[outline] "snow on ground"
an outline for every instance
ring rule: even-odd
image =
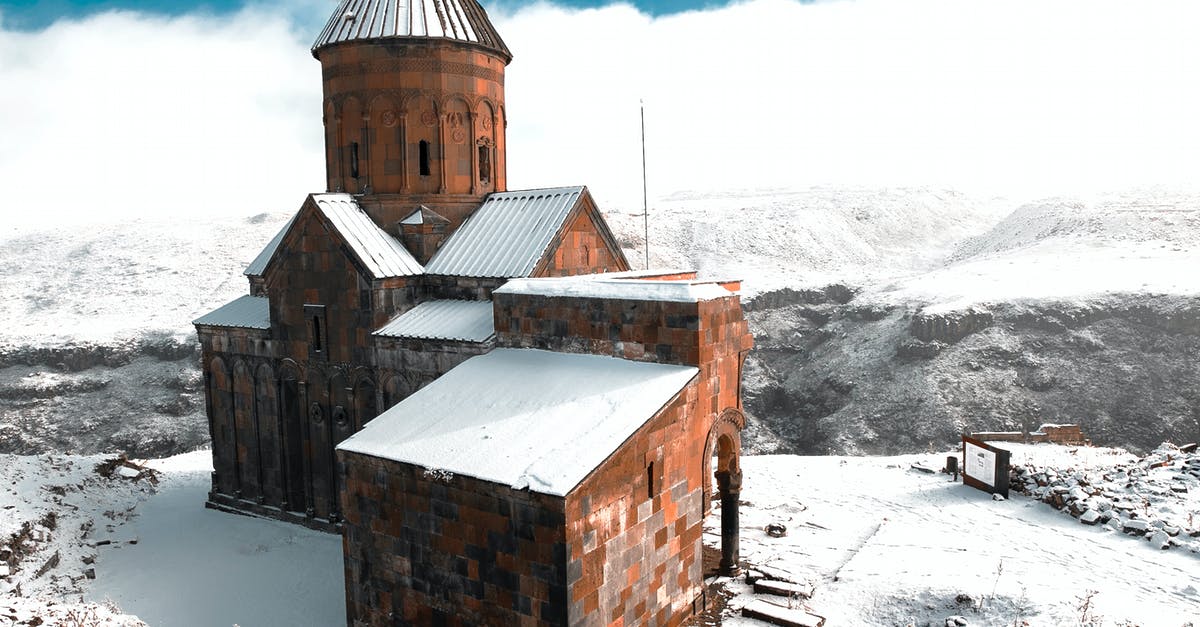
[[[14,533],[20,538],[18,555],[9,554],[10,573],[0,579],[5,596],[0,601],[0,625],[25,624],[33,617],[68,626],[81,616],[106,627],[139,626],[133,614],[150,625],[334,625],[344,622],[344,591],[340,537],[287,524],[204,509],[211,471],[211,452],[204,450],[146,464],[157,471],[155,486],[148,473],[133,465],[115,467],[107,478],[96,473],[96,467],[112,456],[0,456],[0,483],[6,493],[0,513],[0,538],[7,547]],[[45,567],[55,554],[58,562]]]
[[[826,617],[829,625],[941,625],[949,616],[962,615],[972,624],[1084,624],[1084,599],[1090,599],[1087,611],[1097,624],[1179,625],[1200,620],[1200,556],[1185,547],[1161,551],[1146,541],[1103,527],[1082,525],[1076,518],[1018,493],[1002,502],[941,474],[926,474],[910,469],[913,463],[941,469],[947,454],[877,458],[764,456],[745,458],[741,516],[741,557],[744,562],[815,584],[815,595],[804,604],[812,613]],[[1102,468],[1130,462],[1128,454],[1110,449],[1080,449],[1080,454],[1055,445],[1000,445],[1017,449],[1013,461],[1066,468]],[[727,609],[726,625],[760,625],[739,615],[741,607],[758,596],[740,578],[726,583],[735,594]],[[705,542],[719,547],[719,514],[707,520]],[[763,527],[774,522],[785,524],[789,533],[780,539],[767,536]],[[1191,532],[1200,524],[1200,496],[1193,493],[1186,505],[1196,514]]]
[[[137,537],[138,543],[103,552],[97,563],[97,577],[86,598],[95,601],[108,599],[153,627],[180,625],[237,625],[256,626],[335,625],[345,622],[344,587],[340,536],[314,531],[290,524],[204,509],[204,502],[210,485],[211,452],[204,450],[149,465],[162,469],[163,480],[158,493],[139,508],[136,517],[120,529],[122,537]]]
[[[1200,478],[1180,479],[1175,474],[1200,465],[1200,455],[1171,455],[1173,466],[1156,466],[1161,458],[1138,460],[1118,449],[1002,444],[1013,451],[1013,465],[1081,476],[1146,465],[1148,479],[1130,482],[1126,492],[1152,501],[1144,511],[1181,520],[1177,546],[1167,550],[1104,525],[1090,526],[1042,502],[1015,493],[1003,502],[943,475],[917,472],[913,464],[940,469],[947,453],[874,458],[769,456],[743,458],[742,563],[813,584],[816,593],[802,605],[834,625],[940,625],[949,616],[962,615],[972,624],[1081,624],[1086,599],[1095,625],[1179,625],[1200,619],[1200,540],[1189,534],[1200,534]],[[287,524],[204,509],[211,468],[208,450],[145,464],[156,471],[157,485],[139,464],[110,464],[107,477],[95,472],[106,457],[50,456],[0,458],[0,484],[7,491],[0,526],[6,540],[29,520],[22,553],[4,582],[5,594],[0,601],[0,625],[25,624],[34,616],[70,623],[67,617],[85,615],[106,627],[137,624],[134,614],[149,625],[334,625],[345,621],[340,537]],[[759,625],[737,614],[756,595],[740,578],[723,582],[733,593],[723,625]],[[719,547],[719,510],[707,520],[705,542]],[[1187,482],[1188,492],[1154,490],[1153,473],[1162,473],[1160,484]],[[786,537],[770,538],[763,529],[771,522],[787,526]],[[59,562],[35,576],[55,551]],[[56,525],[43,523],[53,511]],[[83,573],[94,567],[94,581]]]

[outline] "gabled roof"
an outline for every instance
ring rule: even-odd
[[[193,325],[263,329],[270,329],[270,323],[268,297],[242,296],[193,321]]]
[[[396,238],[379,228],[361,208],[352,196],[342,193],[311,194],[306,204],[310,201],[340,235],[362,266],[376,279],[423,274],[423,267]],[[303,207],[267,245],[245,270],[245,274],[251,276],[262,276],[273,257],[302,212]]]
[[[435,300],[423,303],[404,313],[397,316],[375,332],[375,336],[484,342],[494,335],[494,321],[492,301]]]
[[[448,39],[476,45],[496,53],[507,62],[513,57],[489,19],[486,13],[476,0],[342,0],[313,45],[312,50],[315,57],[320,48],[341,42],[373,39],[404,38]]]
[[[513,279],[494,291],[498,294],[515,294],[540,296],[674,302],[697,302],[728,297],[735,293],[714,280],[641,280],[634,278],[614,278],[607,274],[596,274],[565,277],[531,278]]]
[[[340,234],[358,259],[374,278],[384,278],[417,275],[423,272],[422,266],[397,239],[379,228],[361,208],[351,195],[343,193],[323,193],[309,196],[317,208],[329,221]]]
[[[444,244],[427,264],[426,273],[435,275],[512,278],[529,276],[545,253],[568,216],[586,192],[584,186],[491,193],[482,204]]]
[[[293,215],[274,237],[272,238],[264,248],[246,268],[244,272],[245,276],[261,276],[265,270],[268,263],[286,234],[290,229],[296,218],[296,214]]]
[[[629,361],[607,356],[560,353],[528,349],[498,349],[467,360],[368,423],[364,429],[341,443],[339,449],[467,476],[546,494],[565,496],[679,393],[699,372],[693,367]]]

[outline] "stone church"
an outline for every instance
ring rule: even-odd
[[[701,525],[715,495],[722,501],[722,570],[736,570],[742,363],[752,344],[734,282],[700,281],[691,272],[633,272],[585,186],[511,191],[506,186],[504,71],[512,56],[476,0],[343,0],[311,49],[322,68],[327,191],[313,194],[246,269],[249,293],[197,319],[215,468],[207,506],[275,518],[344,534],[348,625],[678,624],[704,605]]]

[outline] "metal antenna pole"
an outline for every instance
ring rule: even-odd
[[[645,130],[644,101],[640,100],[641,120],[642,160],[643,188],[643,207],[644,229],[645,261],[644,269],[649,270],[649,249],[648,226],[648,211],[646,165]]]

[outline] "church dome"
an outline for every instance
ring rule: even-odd
[[[513,57],[477,0],[343,0],[313,45],[314,57],[319,49],[342,42],[385,39],[445,39],[478,46],[498,55],[507,63]]]

